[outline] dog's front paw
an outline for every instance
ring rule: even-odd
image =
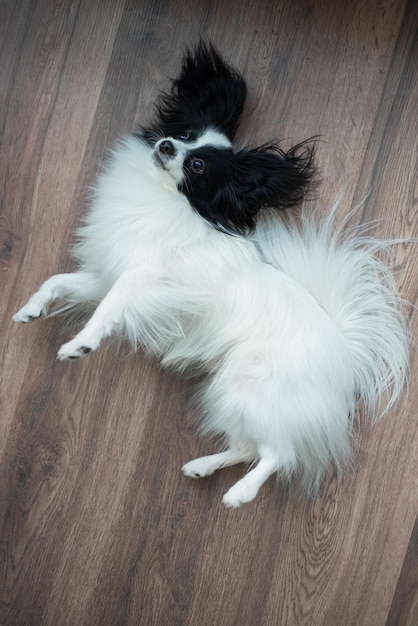
[[[47,311],[43,306],[38,303],[34,302],[28,302],[25,306],[20,309],[12,318],[14,322],[21,323],[26,323],[34,320],[46,315]]]
[[[80,345],[80,342],[76,340],[73,340],[63,345],[62,345],[58,352],[57,358],[60,360],[74,360],[82,358],[86,356],[91,352],[93,348],[89,346],[85,345]]]

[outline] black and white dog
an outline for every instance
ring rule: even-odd
[[[45,282],[13,319],[21,323],[46,315],[51,302],[61,300],[71,305],[90,303],[97,307],[82,331],[59,349],[58,359],[78,359],[97,349],[104,338],[117,332],[160,359],[163,364],[183,371],[190,366],[207,371],[206,384],[197,395],[205,432],[224,436],[224,451],[191,461],[182,468],[186,476],[203,477],[222,467],[242,462],[253,464],[250,471],[225,494],[223,503],[234,508],[253,499],[267,478],[275,473],[287,478],[296,473],[305,489],[314,490],[331,461],[342,471],[350,462],[350,438],[356,401],[360,397],[369,409],[391,407],[402,389],[407,369],[408,335],[391,274],[375,253],[387,245],[363,234],[344,237],[333,226],[334,209],[320,226],[305,213],[284,224],[276,210],[299,203],[312,178],[312,152],[305,144],[285,152],[274,146],[234,151],[232,142],[247,91],[244,81],[211,47],[203,44],[186,54],[179,78],[159,101],[156,123],[120,141],[97,180],[91,205],[79,232],[75,255],[80,265],[78,272],[53,276]]]

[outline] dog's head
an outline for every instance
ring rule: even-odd
[[[218,228],[235,233],[245,233],[254,229],[257,213],[264,208],[285,209],[297,203],[301,200],[312,175],[312,152],[307,146],[298,146],[286,152],[274,146],[266,146],[234,152],[228,138],[218,130],[208,129],[195,137],[186,130],[175,137],[166,137],[156,140],[153,151],[153,159],[156,167],[174,179],[179,191],[187,197],[190,203],[199,214]]]
[[[286,152],[273,145],[233,152],[232,143],[246,96],[246,84],[242,77],[226,63],[212,46],[201,42],[194,50],[186,52],[180,74],[173,82],[171,90],[161,95],[157,105],[156,121],[147,128],[139,127],[135,134],[153,149],[154,164],[163,172],[174,179],[180,192],[186,196],[196,211],[218,228],[229,232],[244,233],[254,228],[257,214],[262,208],[268,207],[284,209],[294,205],[301,200],[313,176],[312,151],[306,144],[300,144]]]

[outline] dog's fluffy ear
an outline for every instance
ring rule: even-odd
[[[235,177],[237,188],[242,190],[242,200],[248,203],[249,207],[253,206],[257,210],[268,207],[279,209],[284,209],[292,207],[301,201],[312,184],[314,172],[313,159],[313,148],[304,142],[295,146],[286,152],[275,145],[267,145],[251,150],[244,150],[237,154]]]
[[[206,45],[202,39],[195,48],[186,50],[180,74],[172,83],[171,90],[161,93],[157,107],[157,118],[152,128],[161,129],[166,136],[173,136],[190,129],[199,131],[206,127],[214,127],[225,134],[232,141],[235,134],[239,118],[243,109],[247,91],[244,79],[230,65],[226,63],[217,51],[210,43]]]
[[[213,213],[212,220],[225,229],[243,233],[253,230],[256,222],[256,217],[261,209],[266,208],[287,209],[299,203],[305,196],[309,189],[313,187],[313,178],[315,171],[313,163],[313,148],[304,142],[295,146],[286,152],[274,145],[267,145],[254,149],[245,149],[235,155],[232,174],[224,186],[219,190],[213,206],[204,209]]]

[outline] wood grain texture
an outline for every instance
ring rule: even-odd
[[[382,237],[411,238],[418,234],[418,35],[418,4],[413,0],[290,2],[150,0],[20,0],[0,3],[0,275],[3,283],[0,304],[0,423],[0,623],[9,626],[214,626],[304,626],[414,626],[418,623],[417,486],[418,434],[417,357],[411,352],[411,388],[394,410],[372,430],[362,429],[356,442],[358,465],[354,475],[338,485],[331,471],[315,502],[300,496],[291,488],[268,481],[253,504],[234,511],[223,508],[221,496],[246,468],[230,468],[197,483],[179,473],[184,461],[215,449],[214,442],[198,439],[194,414],[187,408],[191,386],[125,346],[107,345],[90,359],[76,364],[55,361],[56,350],[68,334],[61,320],[53,319],[23,327],[12,326],[11,316],[44,278],[72,266],[67,251],[101,158],[116,137],[151,117],[156,95],[177,72],[184,47],[202,36],[209,38],[248,79],[249,94],[237,142],[256,144],[283,138],[285,145],[318,134],[317,162],[322,181],[315,211],[325,214],[342,189],[341,216],[368,195],[354,222],[378,219],[375,232]],[[416,246],[406,242],[394,248],[393,262],[415,337],[417,326],[418,257]]]

